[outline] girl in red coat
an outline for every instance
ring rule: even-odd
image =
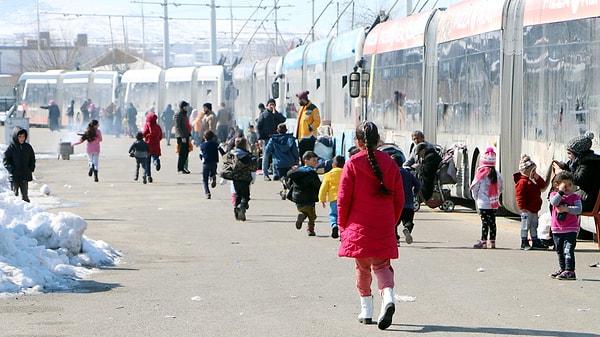
[[[394,271],[389,260],[398,258],[395,225],[399,219],[404,205],[404,196],[402,179],[396,163],[385,152],[375,150],[380,139],[376,125],[368,121],[364,121],[356,128],[356,144],[360,151],[351,157],[344,166],[338,190],[338,224],[341,240],[338,256],[355,258],[356,282],[357,289],[361,299],[361,312],[358,317],[360,323],[371,324],[373,309],[373,298],[371,293],[372,271],[377,277],[379,291],[382,298],[381,311],[378,320],[378,327],[383,330],[390,326],[395,309],[393,289],[394,285]]]
[[[160,159],[161,153],[160,141],[162,140],[162,129],[157,122],[158,117],[154,112],[146,114],[146,122],[143,128],[142,134],[143,134],[145,142],[149,145],[150,149],[147,160],[146,166],[146,170],[148,177],[148,182],[152,184],[153,180],[151,174],[151,169],[152,165],[155,165],[157,171],[159,171],[161,167]]]
[[[515,186],[516,198],[517,204],[521,214],[521,250],[540,249],[546,249],[546,247],[537,236],[538,220],[538,213],[541,209],[542,203],[541,193],[546,186],[546,182],[536,171],[536,165],[527,154],[522,154],[519,166],[519,172],[513,175]],[[528,238],[528,231],[533,245],[530,246]]]

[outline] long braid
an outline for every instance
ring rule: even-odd
[[[373,123],[368,121],[364,121],[359,127],[356,132],[357,138],[363,142],[367,150],[367,157],[370,164],[373,170],[374,175],[378,178],[380,186],[380,191],[384,194],[389,194],[389,190],[385,186],[383,181],[384,177],[375,158],[373,150],[376,147],[379,140],[379,136],[376,125]]]

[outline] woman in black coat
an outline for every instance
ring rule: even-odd
[[[432,147],[427,143],[424,142],[417,145],[416,152],[421,161],[416,170],[417,176],[421,183],[421,193],[425,201],[430,199],[433,194],[435,179],[439,166],[442,160],[441,156],[437,152],[434,147]]]
[[[584,213],[592,210],[598,197],[600,186],[600,175],[597,173],[600,172],[600,155],[595,154],[591,148],[594,135],[592,132],[586,132],[585,136],[579,136],[570,140],[567,145],[567,154],[570,160],[565,163],[554,161],[553,166],[556,172],[559,170],[569,170],[573,175],[573,183],[581,189],[577,193],[581,195]]]

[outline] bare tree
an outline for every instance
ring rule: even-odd
[[[65,32],[61,30],[61,38],[54,38],[26,39],[24,34],[19,34],[23,42],[22,67],[23,71],[45,71],[51,69],[75,69],[82,56],[82,48],[75,43],[74,40],[69,40],[66,36]],[[39,49],[37,46],[38,40],[40,44]]]

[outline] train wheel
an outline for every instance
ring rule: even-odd
[[[418,198],[415,198],[414,201],[414,211],[416,212],[420,210],[420,202]]]
[[[444,201],[441,207],[444,212],[451,212],[454,210],[455,206],[454,202],[450,200],[445,200],[447,201]]]

